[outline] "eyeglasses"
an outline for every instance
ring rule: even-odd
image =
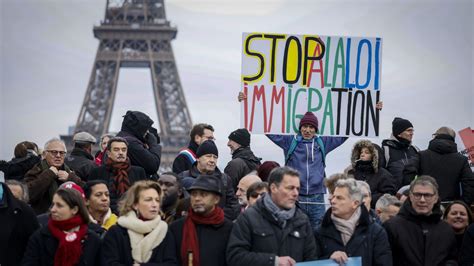
[[[420,200],[423,196],[424,198],[424,199],[428,201],[432,200],[435,195],[434,193],[423,193],[413,192],[412,194],[415,199],[418,200]]]
[[[46,150],[46,151],[54,156],[58,156],[58,155],[62,157],[65,156],[66,152],[64,151],[50,150]]]

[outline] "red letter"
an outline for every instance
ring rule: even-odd
[[[321,88],[324,88],[324,84],[323,79],[324,76],[323,71],[322,60],[318,60],[319,62],[319,69],[313,69],[314,64],[314,60],[312,60],[311,63],[309,72],[311,73],[308,76],[308,85],[306,86],[310,87],[311,79],[313,71],[314,72],[319,72],[320,74]],[[313,57],[317,55],[319,56],[321,53],[320,44],[318,43],[315,48],[314,52],[313,53]]]
[[[252,106],[252,110],[251,114],[250,123],[248,130],[251,131],[252,131],[253,125],[253,121],[255,108],[255,104],[256,98],[259,102],[261,97],[262,98],[264,121],[264,129],[267,128],[267,124],[266,107],[265,94],[265,90],[264,85],[261,85],[259,89],[258,85],[254,85],[253,97]]]
[[[273,111],[274,104],[279,104],[281,100],[282,112],[282,131],[280,132],[285,132],[285,88],[283,85],[277,95],[277,90],[276,85],[273,85],[271,107],[269,119],[269,123],[268,128],[265,128],[265,132],[270,132],[271,130],[272,123]]]

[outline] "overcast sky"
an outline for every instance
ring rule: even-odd
[[[307,0],[216,0],[210,1],[182,0],[165,1],[167,17],[178,29],[177,38],[172,44],[188,106],[194,123],[207,122],[215,126],[221,168],[230,158],[229,150],[226,146],[227,135],[240,126],[240,105],[235,101],[240,85],[242,32],[260,32],[382,37],[382,99],[385,105],[381,115],[380,137],[371,139],[377,143],[390,136],[392,118],[397,115],[409,119],[415,126],[414,143],[422,149],[426,148],[433,132],[440,126],[450,126],[457,131],[469,126],[474,127],[473,23],[474,2],[469,0],[435,1],[329,1]],[[41,147],[49,138],[68,133],[68,128],[75,124],[83,101],[99,41],[93,37],[92,28],[104,18],[105,0],[1,0],[0,114],[0,159],[11,159],[15,144],[24,140],[36,141]],[[152,96],[149,70],[121,69],[110,131],[119,131],[122,116],[127,109],[141,110],[157,120]],[[266,160],[284,161],[281,150],[261,135],[253,135],[251,145],[256,154]],[[350,151],[355,140],[351,139],[327,157],[328,174],[340,171],[349,164]]]

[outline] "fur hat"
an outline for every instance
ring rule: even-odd
[[[351,158],[351,162],[352,168],[355,168],[356,164],[360,157],[361,152],[363,148],[367,148],[372,156],[372,165],[376,173],[378,170],[379,157],[378,152],[376,148],[372,142],[368,140],[360,140],[354,144],[354,146],[352,150]]]

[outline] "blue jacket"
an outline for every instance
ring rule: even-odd
[[[322,182],[325,175],[325,167],[323,163],[321,150],[317,142],[315,138],[308,140],[304,139],[299,143],[289,159],[285,165],[291,167],[300,172],[300,182],[301,184],[300,195],[311,195],[319,193],[326,193]],[[293,135],[279,135],[267,134],[266,136],[284,150],[285,159],[293,139],[297,136]],[[348,137],[326,137],[324,136],[319,138],[321,138],[325,148],[326,155],[346,141]]]

